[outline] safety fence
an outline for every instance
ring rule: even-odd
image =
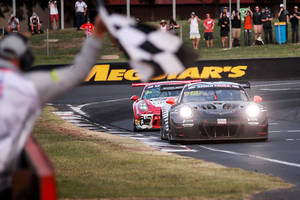
[[[300,79],[300,68],[298,63],[300,63],[300,57],[292,57],[290,58],[276,58],[242,59],[218,60],[207,60],[199,61],[193,66],[188,67],[181,74],[162,75],[154,78],[152,81],[179,80],[200,79],[204,81],[242,81],[265,80],[279,80]],[[124,62],[120,63],[105,63],[97,64],[94,66],[85,80],[85,84],[126,84],[140,81],[140,78],[136,71],[130,67],[128,63]],[[67,65],[40,65],[33,68],[35,70],[48,70],[66,66]]]

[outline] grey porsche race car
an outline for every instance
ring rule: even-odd
[[[161,118],[161,127],[160,131],[161,139],[168,139],[171,144],[178,141],[229,140],[268,140],[268,120],[266,108],[261,104],[262,98],[256,95],[252,101],[250,99],[244,88],[251,86],[247,84],[245,85],[229,82],[202,82],[200,83],[188,84],[183,89],[177,99],[169,98],[166,100],[167,106],[162,107]]]

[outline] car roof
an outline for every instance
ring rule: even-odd
[[[157,82],[141,83],[133,83],[132,86],[133,87],[150,86],[153,85],[169,85],[184,84],[188,84],[201,82],[201,80],[184,80],[180,81],[163,81]]]
[[[188,84],[186,87],[199,85],[199,86],[204,85],[202,86],[208,85],[206,86],[212,85],[212,87],[218,86],[219,84],[220,88],[222,86],[226,87],[231,86],[237,86],[241,88],[242,88],[241,84],[233,82],[225,81],[218,81],[214,82],[201,82]]]

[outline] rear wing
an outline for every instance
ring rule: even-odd
[[[246,89],[250,89],[251,87],[250,82],[246,81],[245,82],[241,82],[239,83],[242,88]]]
[[[149,85],[179,85],[179,84],[183,85],[188,84],[201,82],[201,80],[186,80],[182,81],[170,81],[156,82],[140,83],[132,83],[132,87],[143,87]]]
[[[160,85],[160,90],[161,92],[166,91],[171,91],[182,90],[185,85],[186,84],[181,84],[179,85]]]

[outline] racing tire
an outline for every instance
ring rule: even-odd
[[[161,119],[160,124],[161,125],[160,132],[160,136],[161,140],[167,140],[168,138],[166,135],[166,131],[164,127],[164,124],[163,119],[161,114],[161,118],[159,119]]]
[[[161,140],[166,140],[169,138],[166,137],[166,133],[164,128],[162,126],[160,129],[160,136]]]
[[[169,127],[168,138],[169,143],[171,144],[175,144],[177,141],[173,139],[172,133],[170,132],[172,132],[171,127]]]
[[[133,119],[133,130],[134,132],[138,132],[138,130],[135,124],[135,121]]]

